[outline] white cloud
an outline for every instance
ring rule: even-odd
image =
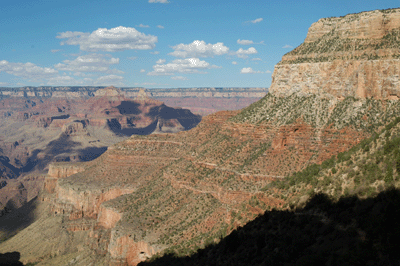
[[[52,49],[51,51],[52,53],[56,53],[62,50],[60,49]]]
[[[171,78],[171,79],[176,80],[189,80],[185,77],[181,76],[174,76],[172,77]]]
[[[237,65],[237,62],[236,61],[232,61],[233,66],[234,65]]]
[[[287,44],[282,47],[282,48],[286,49],[291,48],[293,48],[293,46]]]
[[[175,51],[168,54],[177,57],[185,58],[190,57],[211,57],[215,55],[222,55],[228,53],[229,49],[229,48],[223,45],[223,43],[210,44],[207,44],[203,41],[196,40],[189,44],[184,44],[182,43],[172,47]]]
[[[266,70],[265,73],[273,73],[269,70]]]
[[[67,75],[66,75],[59,76],[61,75],[48,79],[47,85],[57,86],[61,85],[70,86],[76,85],[87,86],[95,85],[100,86],[104,85],[105,86],[109,85],[122,86],[124,85],[122,81],[123,81],[123,77],[121,76],[113,75],[101,76],[95,79],[90,78],[76,79],[72,77]]]
[[[87,74],[80,72],[76,72],[72,75],[79,77],[83,77],[87,76]]]
[[[151,26],[147,25],[141,24],[136,27],[146,28],[149,28]]]
[[[0,82],[0,86],[8,86],[9,84],[10,83],[4,82]]]
[[[238,39],[237,42],[239,44],[243,45],[247,45],[254,44],[254,42],[250,40],[242,40]]]
[[[141,69],[140,72],[141,73],[143,73],[147,71],[145,69]]]
[[[246,50],[245,50],[241,48],[236,52],[236,54],[239,58],[243,58],[244,59],[248,58],[248,55],[252,54],[256,54],[258,53],[256,49],[253,47],[251,47]]]
[[[120,27],[113,28],[109,30],[105,28],[100,28],[91,33],[77,32],[73,32],[69,31],[60,33],[56,38],[61,39],[66,39],[66,41],[61,42],[61,45],[67,44],[70,45],[80,45],[80,50],[93,52],[104,51],[112,52],[136,49],[140,50],[153,49],[158,39],[156,36],[151,35],[147,35],[138,31],[134,28],[119,26]]]
[[[160,59],[155,63],[158,64],[162,64],[166,62],[166,60],[164,59]]]
[[[255,61],[262,61],[262,59],[260,58],[253,58],[250,60]]]
[[[123,78],[122,76],[112,75],[108,75],[106,76],[102,76],[97,79],[94,83],[97,85],[119,85],[123,84],[120,82],[124,79]]]
[[[134,60],[138,58],[136,57],[128,57],[127,59],[134,61]]]
[[[69,85],[67,86],[74,85],[81,85],[82,83],[72,77],[68,76],[57,76],[49,79],[47,83],[49,85]]]
[[[162,3],[165,4],[170,2],[167,0],[149,0],[149,3]]]
[[[148,73],[147,75],[157,76],[162,75],[172,75],[175,73],[205,73],[201,71],[204,70],[214,68],[219,68],[218,66],[212,65],[205,61],[202,61],[198,58],[189,58],[185,59],[176,59],[171,62],[167,64],[162,64],[164,65],[158,64],[153,66],[153,71]]]
[[[54,69],[45,67],[45,68],[40,67],[34,64],[29,62],[27,63],[17,63],[9,62],[5,60],[1,60],[3,61],[0,61],[0,72],[5,72],[12,75],[28,79],[34,81],[35,81],[52,77],[58,74],[58,71]]]
[[[164,26],[160,25],[157,25],[158,28],[163,29],[164,29]]]
[[[109,67],[110,65],[119,64],[119,58],[113,58],[107,55],[99,54],[90,54],[86,55],[80,56],[73,60],[64,60],[63,63],[56,64],[55,67],[56,68],[63,71],[82,72],[99,72],[120,73],[124,72],[117,70],[111,70]]]
[[[263,18],[258,18],[249,22],[256,24],[254,23],[258,23],[264,20],[263,19]]]
[[[244,74],[260,73],[265,73],[261,71],[255,71],[250,67],[246,68],[242,68],[241,73]]]
[[[155,52],[150,52],[150,54],[152,54],[156,55],[160,53],[159,51],[153,51]]]

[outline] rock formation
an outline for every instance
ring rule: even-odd
[[[374,49],[368,50],[370,45],[383,42],[373,21],[389,21],[385,25],[390,32],[400,26],[396,19],[398,10],[368,12],[344,17],[322,20],[311,27],[307,42],[285,56],[275,69],[271,92],[259,101],[240,111],[223,111],[204,117],[198,125],[190,130],[169,134],[135,135],[111,146],[98,158],[75,165],[71,162],[52,163],[45,181],[45,188],[39,197],[39,208],[46,209],[30,226],[0,245],[0,252],[19,251],[23,263],[44,261],[48,264],[59,264],[134,265],[159,252],[174,252],[184,255],[213,243],[268,209],[289,207],[286,198],[298,194],[296,189],[289,189],[284,196],[273,192],[278,190],[272,183],[314,163],[320,163],[348,149],[381,128],[395,116],[400,116],[400,101],[384,101],[396,85],[396,76],[382,70],[382,75],[373,82],[366,82],[364,90],[351,78],[365,74],[366,65],[382,62],[389,71],[398,59],[386,49],[381,59],[369,61],[349,53],[350,61],[336,58],[343,49],[327,41],[331,31],[336,40],[350,37],[365,44],[365,53],[374,53]],[[148,113],[147,119],[154,118],[150,126],[162,131],[164,127],[192,125],[193,119],[187,119],[186,111],[169,108],[155,101],[142,105],[147,99],[142,90],[136,102],[123,100],[118,93],[108,92],[88,100],[87,109],[102,116],[96,122],[107,120],[107,126],[121,130],[146,121],[140,114]],[[64,132],[72,134],[86,128],[77,124],[65,124]],[[322,62],[312,60],[325,57],[325,49],[317,50],[324,44],[335,59]],[[32,241],[21,247],[22,240],[32,237]],[[312,58],[307,47],[316,47]],[[351,64],[363,67],[339,69]],[[80,119],[88,119],[90,124],[95,119],[88,115]],[[47,236],[56,232],[57,236],[46,241]],[[393,85],[385,82],[390,78],[394,79]],[[336,80],[335,87],[325,85]],[[308,185],[299,189],[307,190],[313,188]],[[369,39],[360,39],[356,36],[369,36]],[[175,119],[169,119],[169,114],[177,115]],[[353,97],[362,95],[375,98]]]
[[[0,107],[0,116],[10,116],[17,106],[29,105],[31,100],[36,101],[37,98],[45,100],[50,98],[54,100],[67,99],[73,101],[80,99],[86,99],[97,96],[124,96],[131,99],[135,99],[139,94],[140,91],[144,91],[148,97],[163,102],[168,106],[186,108],[197,114],[205,115],[222,110],[237,110],[247,106],[263,97],[268,92],[268,88],[185,88],[163,89],[124,88],[118,88],[113,87],[113,89],[100,87],[36,87],[6,88],[0,88],[0,99],[3,99],[4,103],[8,101],[15,102],[15,99],[19,99],[19,105],[14,105],[14,108],[9,108],[3,111]],[[21,116],[31,117],[35,113],[29,112],[23,112]]]
[[[37,195],[39,182],[43,182],[42,176],[51,162],[70,161],[76,162],[92,160],[105,151],[107,147],[134,134],[144,134],[172,132],[177,132],[190,129],[197,125],[202,117],[192,114],[189,110],[172,108],[167,106],[160,101],[149,98],[143,90],[138,99],[134,100],[125,97],[120,90],[114,87],[108,87],[94,92],[92,97],[86,99],[45,98],[10,97],[0,101],[0,111],[4,115],[0,121],[0,163],[1,191],[3,195],[0,199],[0,210],[4,208],[9,200],[17,193],[15,189],[7,189],[12,186],[8,179],[26,176],[34,172],[33,176],[24,180],[23,184]],[[55,187],[55,181],[46,185],[47,190],[52,191]],[[30,199],[35,196],[28,192]],[[53,170],[49,169],[50,177]],[[20,203],[14,205],[20,207]]]
[[[324,18],[311,25],[304,43],[292,51],[283,56],[281,62],[276,65],[273,75],[273,79],[270,92],[284,96],[299,91],[303,93],[327,94],[332,95],[340,99],[349,96],[361,98],[373,97],[381,99],[398,99],[400,95],[400,9],[390,9],[358,13],[336,18]]]

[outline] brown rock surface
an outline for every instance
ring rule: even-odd
[[[184,255],[195,249],[213,243],[233,230],[268,209],[281,208],[287,203],[282,195],[271,193],[276,188],[267,186],[273,181],[282,178],[313,163],[319,163],[337,153],[347,150],[400,113],[400,102],[362,98],[382,91],[380,98],[386,97],[384,92],[392,89],[391,84],[381,83],[384,88],[376,90],[361,79],[360,84],[367,84],[365,88],[352,82],[353,74],[359,78],[370,63],[354,59],[342,72],[338,71],[346,61],[293,63],[286,56],[274,71],[273,93],[241,111],[223,111],[207,116],[194,128],[174,134],[135,135],[110,147],[104,154],[92,161],[81,163],[83,171],[63,170],[52,169],[49,184],[40,198],[48,210],[45,215],[13,238],[0,245],[0,252],[18,248],[24,262],[38,260],[39,256],[52,262],[58,260],[65,264],[73,256],[74,263],[108,265],[134,265],[159,251],[172,250]],[[41,228],[47,233],[51,230],[44,226],[50,219],[60,232],[56,240],[66,240],[67,244],[82,242],[76,249],[69,249],[61,244],[55,249],[34,241],[19,248],[20,241]],[[110,117],[120,113],[122,100],[117,94],[107,98],[103,96],[98,99],[106,108],[97,108],[95,104],[87,105],[89,109]],[[384,61],[372,62],[370,76],[374,75],[378,63],[382,63],[383,81],[388,78],[386,71],[394,61],[392,54],[386,53]],[[307,44],[314,43],[317,37],[326,35],[326,28],[316,25],[316,33],[311,34]],[[330,69],[335,73],[339,88],[336,93],[333,88],[320,85],[330,82]],[[369,28],[356,26],[348,35],[360,36]],[[121,127],[129,125],[129,121],[120,117],[114,117]],[[303,46],[287,56],[302,56]],[[388,18],[396,24],[397,9]],[[375,12],[367,12],[360,17],[377,16]],[[345,23],[332,19],[339,28],[352,20]],[[316,71],[316,77],[307,77],[309,71]],[[379,31],[374,30],[371,35],[379,39]],[[289,190],[285,196],[290,197],[297,192]],[[281,97],[293,90],[301,92]],[[37,251],[37,245],[42,246],[44,251]],[[321,71],[323,64],[327,64],[327,70]],[[347,36],[341,29],[338,36]],[[349,87],[343,87],[349,77]],[[32,256],[31,250],[35,250],[37,257]],[[78,254],[92,254],[83,258]],[[358,18],[351,15],[342,19]],[[281,72],[289,76],[286,81]],[[164,106],[155,106],[159,111]],[[334,68],[328,64],[338,64]]]
[[[352,96],[360,98],[373,97],[381,99],[398,99],[400,95],[400,52],[399,45],[400,23],[400,9],[392,9],[388,10],[373,11],[347,15],[343,17],[322,19],[311,25],[304,43],[292,51],[283,56],[282,60],[275,68],[270,92],[284,96],[299,91],[303,93],[329,94],[341,99],[348,96]]]

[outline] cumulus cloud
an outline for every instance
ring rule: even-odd
[[[166,60],[164,59],[160,59],[155,63],[158,64],[162,64],[166,62]]]
[[[250,23],[256,24],[254,23],[258,23],[264,20],[262,19],[264,18],[258,18],[249,22],[252,22]]]
[[[154,51],[149,53],[152,54],[156,55],[160,53],[159,51]]]
[[[80,50],[92,52],[103,51],[112,52],[136,49],[138,50],[153,49],[158,39],[156,36],[151,35],[147,35],[138,31],[134,28],[119,26],[119,27],[108,29],[104,28],[100,28],[91,33],[79,32],[73,32],[69,31],[60,33],[56,38],[61,39],[67,39],[60,44],[62,45],[66,44],[71,45],[80,45]]]
[[[265,73],[273,73],[269,70],[266,70]]]
[[[253,47],[251,47],[246,50],[241,48],[236,52],[236,54],[239,58],[243,58],[244,59],[248,58],[248,55],[255,54],[257,54],[258,53],[256,49]]]
[[[82,72],[104,72],[123,73],[122,71],[116,70],[111,70],[109,67],[110,65],[119,64],[119,58],[113,58],[107,55],[97,54],[86,55],[80,56],[73,60],[64,60],[63,63],[56,64],[55,67],[56,68],[63,71]]]
[[[147,71],[145,69],[141,69],[140,72],[141,73],[143,73]]]
[[[149,0],[149,3],[162,3],[165,4],[170,2],[167,0]]]
[[[261,71],[255,71],[250,67],[246,68],[242,68],[241,73],[244,74],[260,73],[265,73]]]
[[[19,63],[9,62],[5,60],[1,60],[3,61],[0,61],[0,72],[5,72],[12,75],[35,81],[52,77],[58,74],[58,72],[56,69],[44,67],[44,68],[38,66],[34,64],[29,62],[27,63]]]
[[[158,28],[163,29],[164,29],[164,26],[160,25],[157,25]]]
[[[94,83],[97,85],[116,85],[123,84],[120,82],[124,79],[123,78],[122,76],[112,75],[108,75],[106,76],[102,76],[98,78],[97,79]]]
[[[237,42],[239,44],[244,45],[248,45],[253,44],[255,43],[251,40],[242,40],[238,39]]]
[[[293,46],[287,44],[282,47],[282,48],[286,49],[293,48]]]
[[[185,77],[181,76],[174,76],[172,77],[171,78],[171,79],[176,80],[189,80]]]
[[[237,65],[237,62],[236,61],[232,61],[233,66],[234,65]]]
[[[167,64],[158,64],[153,66],[153,71],[148,73],[147,75],[157,76],[164,75],[172,75],[175,73],[204,73],[203,71],[207,69],[215,68],[219,68],[218,66],[212,65],[205,61],[202,61],[198,58],[188,58],[186,59],[176,59],[171,62]]]
[[[211,43],[207,44],[203,41],[196,40],[189,44],[184,44],[182,43],[172,47],[175,51],[168,54],[177,57],[185,58],[190,57],[211,57],[217,55],[222,55],[228,53],[229,49],[228,47],[224,46],[224,44],[222,43],[211,44]]]
[[[79,81],[75,79],[72,77],[66,75],[64,76],[59,76],[53,77],[49,79],[48,80],[47,84],[50,85],[56,86],[57,85],[81,85],[82,83],[82,81]]]
[[[112,75],[101,76],[94,79],[90,78],[76,79],[70,76],[66,75],[59,75],[48,79],[47,85],[55,86],[60,85],[71,86],[75,85],[88,86],[94,86],[92,85],[101,86],[113,85],[118,86],[123,86],[123,78],[122,76]]]

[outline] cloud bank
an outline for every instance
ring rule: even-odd
[[[203,61],[198,58],[188,58],[186,59],[176,59],[169,63],[165,64],[157,64],[153,66],[153,71],[146,74],[152,76],[173,75],[175,73],[205,73],[204,70],[214,68],[219,68],[218,66],[212,65],[205,61]]]
[[[224,44],[220,42],[214,44],[208,43],[210,44],[207,44],[203,41],[196,40],[189,44],[184,44],[182,43],[172,47],[175,51],[168,54],[177,57],[185,58],[192,57],[212,57],[218,55],[222,55],[228,53],[229,49],[228,47],[224,46]]]
[[[156,36],[151,35],[147,35],[138,31],[134,28],[119,26],[119,27],[108,29],[104,28],[100,28],[91,33],[77,32],[73,32],[69,31],[60,33],[56,38],[61,39],[67,39],[60,44],[62,45],[79,45],[82,51],[94,52],[103,51],[112,52],[137,49],[139,50],[153,49],[158,39]]]

